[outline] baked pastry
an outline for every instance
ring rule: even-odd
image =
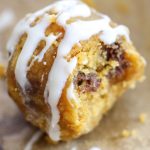
[[[110,18],[105,15],[99,13],[89,7],[80,1],[76,0],[61,0],[33,14],[29,14],[22,20],[18,24],[15,28],[8,44],[8,50],[10,55],[10,59],[7,71],[8,91],[13,100],[15,101],[25,116],[26,120],[38,127],[43,131],[46,132],[51,140],[56,142],[61,141],[65,141],[76,138],[91,131],[95,127],[96,127],[103,116],[113,106],[117,99],[127,88],[132,87],[136,82],[142,78],[144,70],[145,62],[143,58],[138,54],[129,37],[129,32],[126,26],[116,24],[110,20]]]
[[[5,68],[3,64],[0,64],[0,79],[4,78],[5,76]]]

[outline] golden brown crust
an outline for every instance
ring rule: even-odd
[[[6,73],[4,65],[0,64],[0,79],[4,78],[6,75]]]

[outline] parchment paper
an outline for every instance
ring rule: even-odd
[[[144,83],[137,84],[136,90],[130,90],[122,97],[120,99],[115,106],[104,118],[98,127],[91,133],[71,142],[63,143],[53,146],[48,144],[42,140],[33,145],[33,150],[70,150],[74,147],[78,150],[88,150],[94,146],[101,148],[101,150],[150,150],[150,76],[150,32],[150,0],[95,0],[96,4],[96,8],[100,11],[111,16],[113,20],[121,24],[127,25],[130,29],[131,33],[131,37],[135,45],[140,53],[145,57],[147,61],[146,76],[147,78]],[[7,94],[5,80],[1,80],[0,83],[0,150],[22,150],[37,129],[34,128],[25,121],[22,115],[14,103]],[[51,2],[51,0],[0,0],[0,14],[5,8],[10,8],[14,11],[16,18],[15,23],[26,14],[42,8]],[[0,33],[0,51],[5,53],[5,46],[9,36],[12,30],[13,26],[9,27],[11,28],[5,31]],[[136,134],[128,137],[122,137],[121,134],[124,129],[136,132]],[[145,124],[139,123],[138,118],[141,113],[147,114],[147,119],[145,120]],[[7,62],[5,57],[5,64]]]

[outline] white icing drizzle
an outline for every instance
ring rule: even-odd
[[[74,93],[74,84],[72,82],[67,90],[67,99],[70,100],[74,100],[77,104],[78,102],[78,101]]]
[[[42,135],[43,133],[41,131],[37,131],[28,142],[25,147],[24,150],[32,150],[33,145],[37,140],[38,142],[38,140]]]
[[[30,68],[34,63],[37,59],[39,63],[40,62],[43,60],[44,56],[48,49],[53,43],[54,41],[55,43],[56,39],[62,34],[60,34],[56,36],[52,34],[48,35],[50,36],[44,38],[45,42],[46,42],[46,46],[44,48],[39,54],[40,55],[35,56],[30,65],[28,68],[29,71],[30,69]],[[45,65],[46,65],[46,62],[42,63]]]
[[[56,36],[52,34],[50,35],[49,36],[45,38],[46,44],[45,48],[43,49],[39,55],[36,56],[38,57],[34,57],[40,62],[41,62],[44,56],[44,55],[48,49],[52,44],[52,43],[56,41],[56,40],[59,36],[60,34],[57,36]]]
[[[88,150],[102,150],[98,147],[92,147]]]
[[[58,48],[56,57],[48,76],[48,79],[44,94],[46,100],[51,108],[51,114],[52,114],[49,131],[47,131],[52,140],[56,141],[60,140],[60,128],[58,123],[60,118],[59,111],[57,107],[64,88],[67,80],[70,75],[73,71],[77,64],[77,59],[75,56],[69,63],[65,58],[65,56],[70,53],[71,49],[75,44],[79,44],[80,41],[89,39],[92,35],[99,34],[100,39],[107,44],[111,44],[115,42],[119,36],[124,36],[129,43],[130,41],[128,29],[124,26],[118,26],[114,28],[110,26],[110,18],[104,15],[96,13],[101,17],[97,20],[85,21],[78,19],[74,23],[67,24],[68,19],[75,17],[86,17],[90,16],[92,12],[95,12],[86,5],[78,0],[62,0],[51,5],[33,14],[28,15],[17,25],[7,46],[9,52],[13,54],[15,47],[23,33],[27,33],[27,38],[22,50],[19,56],[16,66],[15,73],[16,79],[19,84],[25,92],[25,86],[29,85],[28,81],[26,77],[27,71],[34,62],[35,60],[42,61],[44,55],[48,49],[52,44],[60,35],[56,36],[51,34],[47,37],[44,35],[46,28],[52,23],[50,22],[52,16],[47,13],[49,10],[57,12],[57,17],[56,15],[58,25],[62,26],[65,30],[65,34]],[[38,56],[36,56],[29,67],[27,66],[30,59],[32,55],[38,44],[42,40],[46,40],[46,45]],[[75,97],[73,93],[73,86],[71,85],[67,91],[68,99],[74,99]],[[40,21],[36,25],[32,27],[30,25],[38,16],[42,16]]]
[[[45,31],[48,26],[49,26],[49,22],[50,18],[48,14],[45,14],[41,20],[40,23],[33,27],[32,28],[28,27],[26,31],[28,36],[23,48],[20,54],[16,65],[15,72],[16,79],[21,87],[25,92],[25,86],[28,85],[29,85],[27,78],[26,79],[27,69],[28,61],[29,61],[39,42],[43,39],[45,38]]]
[[[49,74],[48,80],[46,88],[46,92],[47,92],[49,96],[48,97],[48,103],[50,104],[51,108],[52,117],[51,120],[51,124],[49,132],[50,137],[54,140],[57,141],[60,139],[60,132],[58,123],[60,118],[59,111],[57,107],[58,103],[62,93],[62,91],[65,85],[66,81],[68,77],[72,72],[76,65],[78,59],[74,58],[69,62],[66,61],[63,57],[59,57],[57,56],[55,60],[53,65]]]
[[[56,10],[54,11],[58,13],[58,15],[65,10],[74,5],[76,5],[77,2],[79,2],[79,0],[62,0],[48,6],[43,9],[36,12],[32,14],[32,13],[26,15],[24,19],[23,19],[18,23],[14,29],[14,30],[11,37],[10,38],[10,39],[7,44],[7,48],[8,52],[13,53],[15,49],[15,47],[17,44],[22,34],[26,32],[29,27],[30,29],[30,25],[37,17],[41,16],[47,12],[51,10]],[[49,17],[51,17],[50,15]]]
[[[70,149],[72,150],[77,150],[77,147],[75,146]]]
[[[108,25],[107,29],[103,30],[103,34],[100,35],[100,39],[103,41],[104,41],[105,44],[112,44],[116,41],[118,37],[124,35],[126,37],[127,41],[130,41],[129,35],[129,31],[128,28],[122,25],[121,25],[119,26],[118,26],[114,28],[113,28],[109,26]]]

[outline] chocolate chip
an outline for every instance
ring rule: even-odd
[[[115,78],[116,82],[118,78],[118,82],[125,74],[126,69],[130,66],[130,65],[129,61],[125,58],[125,51],[121,46],[121,42],[115,42],[114,44],[108,45],[103,44],[102,47],[102,53],[105,53],[106,57],[106,61],[114,60],[118,62],[119,63],[119,67],[118,65],[115,69],[111,69],[108,74],[107,77],[112,80],[114,80]]]
[[[87,85],[86,83],[85,90],[89,92],[92,91],[94,92],[97,91],[97,90],[100,85],[101,80],[96,77],[98,76],[94,73],[89,73],[87,76],[86,81]]]
[[[106,52],[106,59],[107,61],[112,60],[116,60],[120,62],[124,56],[123,55],[124,51],[121,47],[119,43],[116,42],[116,43],[109,45],[104,45],[102,46],[103,52]]]
[[[99,79],[98,78],[96,74],[94,73],[90,73],[86,75],[86,74],[80,71],[76,77],[74,79],[74,83],[76,88],[83,93],[88,92],[96,92],[100,85],[101,80]]]
[[[77,86],[81,86],[84,81],[86,80],[86,76],[85,73],[84,73],[80,71],[77,76],[75,80],[74,81]]]

